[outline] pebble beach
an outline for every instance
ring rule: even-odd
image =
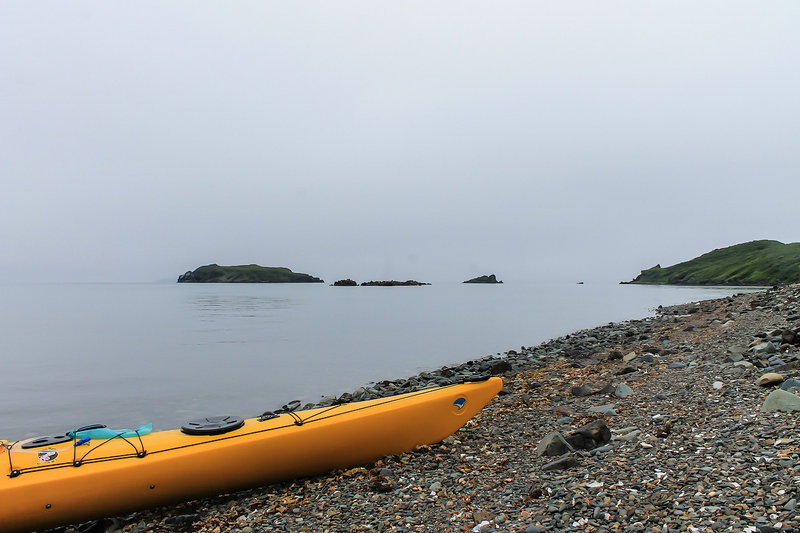
[[[505,380],[502,392],[464,427],[444,441],[358,467],[256,489],[54,530],[60,533],[157,533],[180,532],[225,533],[296,532],[547,532],[574,531],[613,532],[797,531],[800,527],[800,438],[795,410],[800,410],[800,284],[658,309],[655,316],[583,330],[547,342],[407,378],[373,384],[339,398],[323,398],[319,405],[397,394],[482,374],[497,374]]]

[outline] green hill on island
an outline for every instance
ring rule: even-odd
[[[785,244],[772,240],[758,240],[715,250],[688,261],[664,268],[659,265],[643,271],[629,283],[638,284],[709,285],[755,285],[762,286],[779,285],[800,282],[800,243]]]
[[[193,271],[189,271],[178,277],[178,283],[320,283],[324,280],[303,273],[296,273],[285,267],[263,267],[255,264],[235,266],[222,266],[215,264],[200,267]]]

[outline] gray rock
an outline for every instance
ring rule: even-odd
[[[672,362],[667,365],[668,370],[669,369],[679,369],[686,368],[686,364],[682,362]]]
[[[622,360],[627,363],[627,362],[631,362],[633,360],[638,356],[635,352],[631,352],[623,356]]]
[[[736,353],[729,355],[725,360],[725,362],[730,363],[735,363],[743,360],[743,355],[740,353]]]
[[[800,380],[793,378],[788,378],[780,385],[780,389],[792,392],[800,390]]]
[[[591,395],[594,393],[593,389],[586,384],[576,387],[572,387],[570,391],[572,395],[579,397],[583,397]]]
[[[590,407],[587,411],[593,413],[599,414],[605,416],[615,415],[616,413],[615,409],[613,404],[606,404],[602,405]]]
[[[733,346],[728,347],[727,352],[732,355],[740,355],[747,351],[747,347],[746,347],[739,345],[733,345]]]
[[[551,462],[543,465],[542,470],[546,471],[561,470],[565,470],[580,464],[579,458],[572,456],[566,456]]]
[[[630,396],[634,393],[633,389],[625,383],[621,383],[615,388],[614,395],[619,398],[624,398]]]
[[[779,411],[790,412],[796,410],[800,410],[800,397],[792,393],[777,388],[768,395],[761,407],[761,412],[770,412]]]
[[[776,353],[778,351],[774,344],[768,341],[766,342],[762,342],[758,344],[753,347],[753,353],[757,355],[766,354]]]
[[[559,456],[570,451],[573,449],[560,433],[556,431],[551,433],[544,438],[542,440],[537,447],[536,452],[537,456]]]

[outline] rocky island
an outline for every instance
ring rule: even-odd
[[[373,281],[365,282],[361,283],[361,286],[419,286],[430,285],[430,283],[420,282],[415,280],[399,281],[391,280],[389,281]]]
[[[189,271],[178,277],[177,283],[323,283],[322,279],[303,273],[296,273],[286,267],[263,267],[255,264],[234,266],[222,266],[214,264],[199,267],[193,271]]]
[[[497,280],[495,274],[489,275],[484,275],[462,282],[464,283],[487,284],[502,284],[503,282]]]
[[[758,240],[714,250],[688,261],[664,268],[658,265],[642,271],[633,281],[621,283],[640,284],[707,285],[745,286],[768,286],[789,284],[800,282],[800,243],[785,244],[774,240]]]

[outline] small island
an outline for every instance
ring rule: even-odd
[[[332,286],[358,286],[357,282],[353,280],[348,278],[348,279],[339,280],[333,283]]]
[[[420,282],[415,280],[399,281],[392,280],[388,281],[373,281],[365,282],[361,283],[361,286],[384,286],[382,287],[391,286],[418,286],[431,285],[430,283]]]
[[[495,274],[489,275],[483,275],[463,282],[463,283],[486,284],[502,284],[504,281],[497,281]]]
[[[800,243],[785,244],[774,240],[758,240],[714,250],[688,261],[664,268],[659,264],[643,271],[630,282],[620,282],[624,284],[712,285],[733,286],[773,286],[800,282]]]
[[[177,283],[323,283],[322,279],[303,273],[296,273],[286,267],[263,267],[255,264],[234,266],[222,266],[215,264],[211,264],[200,267],[193,271],[189,271],[178,277]]]

